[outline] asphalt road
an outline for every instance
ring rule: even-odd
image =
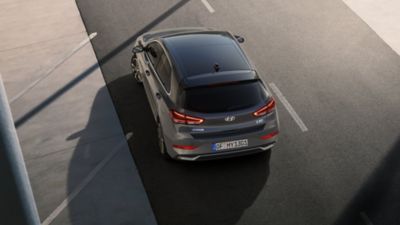
[[[210,13],[200,0],[114,0],[76,0],[88,32],[98,32],[98,36],[92,42],[109,90],[125,133],[134,132],[129,144],[157,219],[160,225],[256,225],[260,224],[289,225],[296,224],[313,225],[330,224],[334,225],[357,224],[391,225],[400,224],[400,95],[400,57],[340,0],[275,1],[271,0],[208,0],[216,12]],[[155,125],[142,87],[136,85],[130,73],[129,64],[133,42],[138,35],[149,30],[183,26],[203,26],[230,30],[245,37],[244,48],[267,83],[274,83],[290,103],[308,128],[308,132],[303,132],[282,104],[278,101],[281,125],[280,143],[271,153],[227,160],[201,163],[182,163],[165,161],[158,152]]]

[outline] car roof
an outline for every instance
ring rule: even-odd
[[[253,70],[249,62],[233,36],[229,32],[221,31],[198,31],[194,32],[178,33],[159,37],[166,49],[175,68],[178,81],[184,88],[202,85],[253,79],[257,79],[257,75]]]

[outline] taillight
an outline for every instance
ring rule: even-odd
[[[261,136],[260,139],[265,140],[269,139],[275,136],[280,132],[277,131],[273,131],[275,132],[272,132],[268,134]]]
[[[197,148],[196,146],[186,145],[175,145],[174,143],[173,148],[175,148],[183,150],[193,150]]]
[[[271,97],[268,103],[253,113],[254,116],[258,117],[263,116],[272,111],[275,107],[275,100]]]
[[[192,125],[196,125],[200,124],[204,122],[204,119],[187,115],[182,113],[176,112],[175,110],[171,110],[171,116],[174,123],[185,124]]]

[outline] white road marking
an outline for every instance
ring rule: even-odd
[[[365,212],[360,212],[360,215],[366,224],[367,225],[374,225]]]
[[[361,18],[366,23],[396,52],[400,55],[400,0],[343,0],[343,2]]]
[[[43,221],[41,225],[47,225],[51,224],[54,220],[68,205],[92,180],[103,167],[116,155],[121,148],[123,146],[126,144],[126,140],[124,140],[119,144],[112,150],[110,152],[86,177],[67,197],[67,198],[63,200],[59,206]],[[128,140],[132,137],[133,133],[129,133],[126,135],[126,139]]]
[[[77,45],[74,49],[67,53],[64,57],[51,67],[40,77],[29,85],[15,96],[9,100],[10,104],[11,104],[27,93],[29,91],[32,89],[39,83],[46,78],[51,75],[53,71],[57,68],[78,51],[88,43],[92,39],[97,36],[97,32],[90,34],[87,38]]]
[[[202,2],[208,10],[210,13],[214,13],[215,11],[208,1],[206,0],[201,0]]]
[[[294,120],[298,125],[303,133],[309,130],[296,112],[291,105],[287,100],[282,93],[274,83],[269,83],[269,85],[275,94],[279,99],[281,102],[285,107]]]

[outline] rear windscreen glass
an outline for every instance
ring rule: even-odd
[[[183,108],[192,111],[204,113],[212,113],[232,111],[239,110],[251,107],[266,101],[267,97],[264,91],[262,84],[258,81],[253,81],[249,82],[244,82],[236,83],[220,86],[212,86],[192,88],[185,90],[181,100]]]

